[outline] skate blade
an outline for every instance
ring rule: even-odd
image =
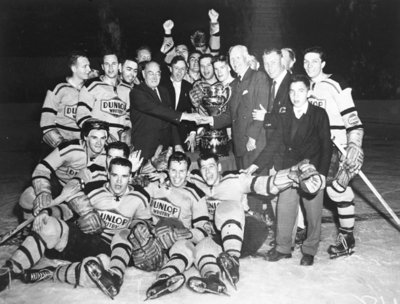
[[[330,259],[335,259],[341,257],[348,257],[354,254],[356,252],[353,250],[349,250],[349,252],[345,252],[336,254],[330,254]]]
[[[114,300],[114,296],[102,283],[99,279],[97,272],[92,270],[91,267],[89,267],[86,265],[84,266],[87,273],[92,280],[101,291],[108,296],[113,300]]]

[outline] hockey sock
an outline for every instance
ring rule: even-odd
[[[173,253],[166,265],[164,265],[158,275],[158,278],[169,277],[178,273],[183,273],[186,268],[187,268],[188,264],[188,260],[184,255],[177,253]]]
[[[228,220],[221,226],[221,235],[224,251],[228,253],[232,256],[240,257],[240,253],[242,248],[243,236],[243,231],[241,223],[235,220]]]
[[[350,202],[342,202],[337,204],[338,210],[339,222],[340,226],[339,230],[343,233],[349,233],[353,231],[354,230],[355,218],[355,211],[354,202],[352,201]]]
[[[82,262],[76,262],[65,265],[58,266],[54,274],[54,280],[56,280],[60,282],[63,282],[74,285],[79,285],[79,281],[81,266]]]
[[[132,246],[126,242],[122,243],[123,242],[114,243],[114,241],[111,247],[112,251],[110,265],[110,269],[111,269],[121,277],[119,278],[123,278],[126,269],[130,259],[132,251]]]
[[[44,254],[45,244],[41,238],[37,234],[29,235],[24,241],[21,245],[16,251],[11,258],[12,263],[14,268],[12,269],[14,273],[21,273],[24,269],[28,269],[32,267],[41,259]]]

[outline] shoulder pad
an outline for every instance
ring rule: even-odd
[[[194,184],[190,182],[187,182],[185,186],[186,187],[187,187],[195,191],[197,195],[201,198],[205,196],[205,193],[199,188]]]
[[[86,183],[83,190],[86,195],[87,195],[91,192],[100,188],[107,182],[105,181],[93,181],[93,182]]]
[[[72,139],[74,140],[66,141],[62,142],[58,147],[58,148],[60,151],[68,147],[73,145],[77,145],[81,147],[80,140],[78,139]]]
[[[147,198],[147,199],[150,203],[151,198],[149,194],[142,186],[138,185],[132,185],[130,186],[134,189],[133,190],[140,193]]]
[[[101,82],[101,81],[100,77],[95,77],[97,78],[88,79],[84,84],[84,85],[86,88],[90,86],[91,86],[92,83],[97,82]]]

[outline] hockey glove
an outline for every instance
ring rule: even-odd
[[[82,216],[77,220],[77,223],[82,232],[86,234],[100,234],[103,230],[105,226],[104,222],[103,222],[96,210],[93,210]]]
[[[133,247],[132,254],[132,259],[134,263],[135,267],[145,271],[156,271],[160,269],[163,265],[164,256],[163,255],[163,251],[161,245],[154,235],[150,231],[149,225],[144,221],[138,220],[133,223],[133,226],[129,235],[129,240]]]
[[[348,145],[347,150],[347,154],[344,163],[344,167],[351,173],[355,172],[357,174],[361,168],[364,160],[364,153],[362,147],[357,145],[357,144],[350,142]]]
[[[35,216],[39,214],[40,211],[51,206],[52,202],[52,194],[44,191],[38,194],[33,203],[33,213]]]
[[[186,239],[190,239],[192,238],[192,234],[189,229],[185,228],[173,228],[169,226],[159,226],[161,227],[156,227],[155,233],[157,238],[161,244],[164,249],[169,249],[176,241]]]

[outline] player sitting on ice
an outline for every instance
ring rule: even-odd
[[[135,237],[136,229],[139,225],[134,226],[134,220],[138,219],[145,223],[151,220],[150,215],[148,197],[141,187],[129,187],[132,165],[128,159],[116,158],[111,161],[108,175],[109,181],[105,183],[97,182],[86,185],[85,189],[67,202],[77,217],[76,221],[64,221],[60,219],[59,214],[53,212],[59,209],[44,208],[35,219],[33,225],[33,233],[28,236],[3,267],[2,272],[10,275],[0,277],[0,285],[4,289],[9,283],[10,279],[20,279],[27,283],[37,282],[47,279],[82,286],[92,286],[97,285],[101,290],[112,298],[117,295],[122,284],[124,273],[132,254],[133,249],[137,244]],[[43,256],[70,261],[70,264],[36,270],[31,269],[40,261]],[[148,252],[161,251],[161,247],[155,242],[147,242]],[[68,218],[74,216],[70,210]],[[131,226],[137,227],[131,230]]]

